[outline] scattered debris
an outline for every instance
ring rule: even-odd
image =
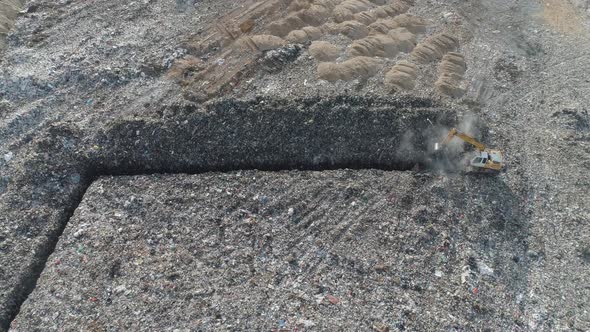
[[[3,156],[5,162],[9,162],[13,159],[14,155],[13,152],[9,151],[10,152],[5,153]]]
[[[329,294],[325,297],[331,304],[335,305],[340,303],[340,299],[337,298]]]
[[[480,274],[488,276],[493,276],[495,271],[483,262],[482,261],[478,261],[477,265]]]
[[[383,323],[375,323],[377,324],[373,324],[372,329],[378,332],[388,332],[390,331],[390,327]]]
[[[263,58],[259,60],[262,67],[268,72],[275,73],[281,71],[284,67],[290,63],[294,62],[300,55],[302,50],[300,46],[295,44],[289,44],[289,45],[276,49],[266,52]]]

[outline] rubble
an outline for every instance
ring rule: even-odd
[[[245,313],[231,304],[250,299],[244,294],[268,294],[248,317],[252,329],[375,330],[590,330],[587,289],[590,240],[588,236],[588,111],[587,13],[582,0],[465,1],[407,0],[408,10],[387,12],[385,1],[364,2],[365,11],[342,14],[348,21],[337,23],[331,13],[341,0],[147,1],[62,1],[34,0],[18,12],[0,60],[0,330],[31,330],[42,319],[55,331],[73,308],[84,308],[85,330],[101,330],[104,324],[124,323],[112,329],[126,330],[125,324],[174,317],[171,311],[141,312],[150,306],[125,301],[134,294],[134,282],[109,285],[109,291],[78,292],[59,283],[52,294],[41,283],[54,280],[127,280],[125,264],[110,257],[123,254],[103,245],[142,232],[142,222],[128,223],[152,212],[140,198],[155,197],[167,216],[150,225],[164,238],[130,239],[128,245],[166,246],[167,252],[155,252],[165,270],[157,273],[159,306],[179,294],[187,294],[171,304],[196,309],[173,321],[180,327],[207,326],[209,330],[249,329],[231,321]],[[452,126],[473,129],[476,122],[478,140],[505,150],[509,171],[494,178],[443,171],[418,158]],[[239,234],[258,245],[269,244],[258,262],[262,266],[279,266],[274,279],[244,289],[226,302],[209,288],[178,288],[177,282],[197,271],[216,270],[236,274],[239,261],[231,261],[231,252],[252,250],[252,243],[231,243],[214,250],[221,229],[230,232],[234,227],[257,232]],[[307,55],[313,38],[344,50],[352,43],[377,32],[396,40],[399,50],[393,58],[364,59],[360,72],[329,82],[317,76],[317,60]],[[207,197],[183,210],[217,198],[221,203],[210,210],[226,212],[241,223],[225,225],[226,219],[214,220],[211,227],[186,229],[171,224],[187,216],[176,214],[193,189],[204,184],[185,179],[235,175],[272,179],[258,185],[283,189],[246,195],[252,189],[237,182],[218,182]],[[461,94],[452,99],[438,93],[436,84],[444,55],[459,51],[468,70],[461,74]],[[290,225],[289,234],[307,234],[300,246],[318,249],[303,257],[283,247],[273,229],[257,229],[272,222],[251,209],[232,210],[237,204],[270,209],[273,225]],[[385,77],[395,65],[406,62],[416,65],[413,90],[391,89]],[[292,32],[302,45],[281,44],[274,50],[242,49],[237,41],[260,35],[272,35],[284,40]],[[283,183],[299,168],[318,171],[308,188],[298,187],[296,197],[286,198]],[[194,267],[200,254],[182,255],[183,243],[167,242],[176,238],[204,247],[212,266],[199,266],[184,273],[176,267]],[[292,280],[309,260],[331,263],[318,266],[305,286],[280,283]],[[65,227],[77,245],[66,250],[76,260],[47,258],[66,251],[53,249]],[[372,202],[381,202],[348,228],[335,226]],[[296,232],[295,220],[317,218],[307,229]],[[121,184],[122,176],[142,183],[136,192]],[[290,316],[304,302],[317,314]],[[18,320],[11,323],[31,290],[38,301],[29,300]],[[125,317],[107,307],[138,307]],[[135,271],[151,274],[146,261],[136,261]],[[208,314],[206,322],[184,320],[199,312]],[[212,229],[216,231],[198,242],[189,236]],[[223,304],[225,311],[209,309],[206,298]],[[89,221],[74,225],[71,214],[89,216]],[[329,231],[344,235],[331,247]],[[338,66],[350,59],[345,52],[332,62]],[[85,190],[102,183],[106,186],[90,192],[80,206]],[[88,277],[77,279],[74,261]],[[329,295],[341,300],[335,305],[324,299]],[[94,204],[97,210],[87,214],[81,210]],[[190,173],[194,175],[158,175],[154,173]],[[128,250],[127,254],[140,255],[142,250]],[[66,302],[60,295],[75,292]],[[180,260],[165,266],[167,258]],[[453,40],[431,38],[449,35]],[[397,177],[405,181],[386,182]]]
[[[276,49],[268,51],[265,55],[260,61],[260,65],[264,68],[269,72],[277,72],[282,71],[284,67],[290,63],[294,62],[300,55],[302,50],[300,46],[298,45],[289,44],[289,45]]]
[[[48,265],[34,290],[11,325],[14,331],[99,328],[104,329],[230,329],[238,326],[245,329],[299,328],[368,330],[399,326],[409,330],[429,330],[458,327],[473,330],[487,328],[505,330],[514,325],[512,313],[519,307],[511,298],[513,288],[523,281],[509,273],[467,286],[456,282],[452,277],[461,272],[469,248],[481,255],[490,251],[480,249],[479,231],[486,231],[489,239],[507,241],[490,252],[500,255],[503,250],[523,254],[525,249],[520,243],[492,230],[492,222],[480,225],[481,230],[460,226],[455,213],[464,207],[431,190],[442,181],[432,174],[419,177],[410,172],[390,172],[374,170],[339,170],[318,172],[302,171],[263,172],[247,171],[193,175],[165,175],[101,177],[90,186],[48,261],[60,261],[60,265]],[[479,205],[475,199],[479,194],[465,189],[476,184],[494,199],[506,201],[508,193],[489,187],[493,180],[489,178],[469,179],[457,179],[446,188],[451,195],[466,195],[467,209],[490,209]],[[427,202],[437,208],[428,214],[426,224],[413,220],[407,212]],[[445,261],[439,261],[437,247],[446,233],[459,233],[444,254]],[[496,269],[522,269],[514,260],[503,258],[493,263]],[[474,293],[481,299],[480,306],[488,306],[494,310],[474,310]],[[283,212],[290,206],[297,206],[291,217]],[[431,271],[432,264],[445,273],[438,276]],[[135,197],[136,204],[127,205],[127,197]],[[400,196],[400,202],[390,201],[391,194]],[[387,268],[371,268],[381,261]]]
[[[369,99],[343,97],[330,100],[316,99],[301,100],[297,104],[305,107],[293,107],[293,100],[256,99],[251,101],[221,100],[205,109],[171,109],[164,118],[159,114],[131,119],[112,119],[100,128],[89,127],[81,128],[71,122],[51,126],[13,159],[11,166],[10,180],[0,200],[0,210],[4,228],[19,230],[14,233],[6,233],[3,242],[11,255],[0,255],[0,266],[11,268],[2,271],[0,306],[0,321],[4,327],[11,321],[19,306],[35,285],[35,279],[42,270],[49,254],[86,188],[96,174],[198,172],[219,170],[266,169],[272,170],[289,169],[362,168],[411,169],[415,164],[427,164],[425,141],[420,134],[434,124],[447,126],[454,121],[453,113],[436,108],[427,100]],[[397,148],[402,142],[414,144],[416,148],[403,154],[397,154]],[[401,139],[405,133],[415,130],[417,134],[410,141]],[[388,148],[375,160],[371,150]],[[264,204],[270,200],[266,195],[259,195],[255,199]],[[36,177],[30,177],[27,172],[32,166],[35,170]],[[293,131],[292,123],[299,123],[303,126]],[[86,252],[87,248],[77,246],[76,251]],[[123,214],[115,210],[115,218],[122,218]],[[39,218],[49,218],[39,224]],[[228,128],[232,128],[232,134],[228,136]],[[340,137],[337,142],[331,137]],[[32,203],[28,197],[35,197]]]

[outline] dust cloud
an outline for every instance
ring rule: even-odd
[[[437,124],[433,124],[427,131],[421,134],[425,137],[428,145],[427,154],[424,159],[426,165],[433,170],[444,174],[448,174],[464,172],[469,162],[473,157],[471,145],[457,138],[452,139],[444,148],[436,152],[434,148],[436,143],[441,143],[447,136],[451,128]],[[456,126],[458,130],[474,137],[480,136],[479,122],[479,118],[474,114],[466,114]],[[403,147],[409,149],[412,147]]]

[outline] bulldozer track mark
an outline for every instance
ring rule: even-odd
[[[321,227],[326,226],[325,223],[320,222],[328,213],[332,212],[330,208],[318,208],[322,205],[320,203],[314,207],[314,213],[309,214],[306,221],[301,228],[301,234],[292,241],[288,246],[288,248],[293,248],[299,244],[303,242],[303,240],[321,228]],[[329,195],[325,195],[325,199],[329,197]]]
[[[339,221],[345,221],[343,227],[338,230],[334,230],[331,243],[327,245],[322,246],[321,251],[325,253],[325,254],[319,256],[314,262],[307,266],[305,273],[309,276],[313,275],[319,266],[325,259],[329,255],[331,250],[342,238],[355,223],[359,221],[357,220],[364,215],[380,202],[380,199],[367,206],[363,208],[356,211],[353,216],[339,219]],[[342,224],[340,223],[336,223],[335,227]],[[349,219],[349,221],[345,220]]]
[[[307,220],[309,216],[314,214],[318,212],[318,208],[327,197],[330,196],[330,192],[325,191],[323,188],[317,188],[317,190],[311,198],[310,197],[309,203],[306,203],[306,208],[304,212],[300,215],[300,219],[299,224],[305,229],[309,228],[309,220]]]
[[[226,23],[216,23],[216,27],[221,34],[225,35],[233,40],[236,40],[238,36],[236,36],[229,30],[225,24]]]

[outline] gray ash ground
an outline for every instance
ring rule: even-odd
[[[522,303],[528,261],[526,243],[528,224],[508,190],[501,190],[490,177],[445,177],[402,172],[340,170],[317,172],[299,171],[267,172],[253,171],[191,175],[126,176],[100,178],[92,184],[68,225],[37,285],[11,327],[13,331],[107,331],[130,330],[160,331],[301,329],[306,330],[480,330],[517,330],[525,325]],[[482,190],[468,193],[472,186]]]

